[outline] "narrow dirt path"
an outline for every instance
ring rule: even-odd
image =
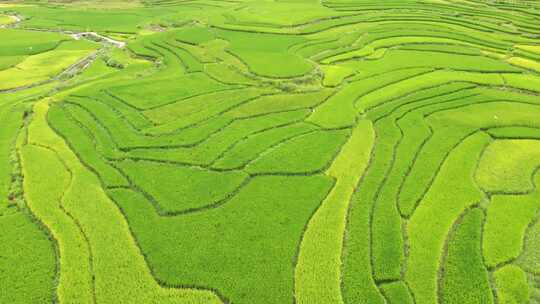
[[[94,32],[78,32],[62,30],[43,29],[25,28],[21,28],[21,30],[62,33],[68,35],[76,40],[86,39],[98,42],[102,44],[102,47],[76,62],[57,75],[47,80],[7,90],[0,90],[0,94],[5,93],[12,93],[34,88],[38,86],[44,85],[60,79],[63,77],[71,75],[77,75],[91,65],[108,46],[111,46],[119,48],[124,48],[126,44],[125,42],[119,41],[99,34]],[[12,16],[15,20],[15,22],[1,26],[0,28],[17,28],[20,23],[24,20],[21,16],[14,14]]]

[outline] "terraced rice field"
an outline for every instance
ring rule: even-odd
[[[260,1],[193,0],[89,1],[0,1],[0,303],[323,304],[540,303],[540,114],[540,2],[531,0],[321,0]]]

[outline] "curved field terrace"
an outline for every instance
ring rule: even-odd
[[[388,0],[284,0],[280,1],[224,0],[0,1],[0,303],[117,304],[505,304],[540,303],[540,45],[540,2],[531,0]]]

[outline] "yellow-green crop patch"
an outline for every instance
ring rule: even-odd
[[[540,8],[538,1],[352,0],[231,1],[227,0],[41,0],[23,0],[0,5],[0,264],[0,304],[48,303],[137,304],[508,304],[540,303]]]
[[[3,25],[8,25],[12,23],[16,22],[17,19],[15,17],[8,15],[1,15],[0,13],[0,26]]]
[[[81,43],[77,41],[69,41],[63,43],[54,50],[49,51],[25,57],[25,58],[13,66],[0,72],[0,90],[14,89],[46,81],[52,78],[87,56],[95,50],[96,46],[92,44]]]

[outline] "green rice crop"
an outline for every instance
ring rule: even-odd
[[[190,167],[180,167],[172,165],[139,161],[136,162],[127,160],[117,164],[117,165],[128,177],[133,184],[144,193],[153,198],[158,206],[158,211],[164,213],[172,213],[198,209],[214,205],[223,200],[232,192],[239,187],[248,176],[240,172],[216,172]],[[208,183],[216,186],[213,191],[208,191]],[[160,181],[159,176],[168,176],[167,181]]]
[[[95,50],[96,45],[88,42],[87,43],[76,41],[67,41],[58,46],[53,50],[28,56],[9,68],[0,71],[0,90],[12,89],[45,81],[60,73]],[[16,53],[17,49],[12,51]]]
[[[514,265],[507,265],[497,270],[494,275],[495,280],[497,287],[497,297],[500,303],[525,303],[529,301],[529,291],[526,273],[520,268]]]
[[[527,229],[527,233],[525,239],[525,243],[524,250],[518,261],[519,266],[528,273],[527,278],[528,289],[531,301],[538,298],[538,289],[537,284],[538,278],[537,274],[540,267],[539,259],[540,253],[540,246],[538,246],[538,241],[540,238],[540,225],[538,220],[534,220],[536,221]],[[522,284],[518,275],[510,275],[510,277],[519,278],[504,283],[507,284],[517,285]],[[519,290],[514,292],[524,293],[523,287]]]
[[[14,22],[14,18],[12,16],[6,15],[0,15],[0,25],[4,25],[9,24]]]
[[[172,79],[166,79],[146,80],[141,83],[132,84],[124,86],[112,88],[108,92],[129,104],[142,109],[155,108],[197,95],[225,89],[225,86],[211,79],[204,74],[197,73],[184,76],[176,77]],[[175,83],[184,88],[181,90],[163,90],[168,86]],[[144,96],[140,94],[144,92]],[[163,92],[169,92],[166,94]]]
[[[305,108],[312,108],[324,102],[333,92],[332,90],[322,90],[314,92],[309,92],[293,94],[280,94],[264,96],[246,103],[231,111],[230,114],[236,117],[240,117],[258,115],[275,112],[293,110]]]
[[[485,150],[479,164],[476,174],[476,180],[478,184],[484,191],[494,193],[526,193],[535,190],[534,180],[534,176],[540,164],[539,155],[540,141],[534,140],[497,140]]]
[[[519,256],[524,246],[523,242],[527,229],[534,221],[540,208],[538,201],[539,196],[536,191],[529,195],[496,195],[492,197],[488,210],[488,218],[485,225],[484,234],[483,247],[485,262],[488,266],[493,267],[511,261]]]
[[[9,273],[9,275],[3,275],[0,279],[0,285],[4,288],[4,292],[0,295],[0,300],[4,303],[51,303],[54,298],[53,293],[56,263],[53,245],[47,235],[36,226],[36,223],[31,221],[25,214],[15,211],[4,212],[0,220],[0,224],[3,228],[3,232],[0,238],[3,246],[0,246],[0,251],[3,261],[0,267],[1,273]],[[13,265],[20,265],[17,269],[13,269]]]
[[[129,156],[137,158],[144,158],[156,160],[166,160],[175,162],[186,163],[197,165],[208,165],[213,162],[238,141],[251,134],[290,124],[299,122],[307,116],[307,110],[299,110],[295,111],[281,112],[264,116],[257,116],[246,119],[228,121],[223,125],[218,125],[219,130],[210,130],[214,133],[208,134],[200,134],[200,129],[206,132],[205,128],[196,128],[193,136],[203,137],[199,144],[193,145],[188,144],[180,147],[172,146],[168,148],[163,140],[168,136],[151,137],[157,141],[155,147],[139,147],[130,150]],[[185,130],[188,135],[190,130]],[[159,145],[165,145],[165,149]],[[176,137],[184,134],[180,133]],[[320,157],[316,158],[316,160],[320,160]],[[139,142],[143,142],[142,138]],[[330,157],[327,155],[322,157]]]
[[[540,43],[539,4],[534,1],[298,0],[293,1],[159,0],[23,0],[0,4],[0,290],[0,303],[237,304],[333,304],[540,303],[540,210],[538,189],[540,165]]]
[[[414,300],[407,287],[403,282],[394,282],[386,284],[381,286],[381,292],[383,292],[388,302],[392,304],[395,303],[414,303]]]
[[[153,278],[129,231],[128,227],[118,208],[110,201],[101,188],[98,178],[78,161],[77,157],[54,131],[47,127],[45,115],[47,111],[47,104],[42,102],[35,105],[36,118],[29,127],[28,143],[22,143],[20,148],[25,177],[25,196],[30,208],[40,217],[58,242],[59,250],[65,254],[60,257],[60,266],[65,272],[60,278],[58,289],[58,297],[60,301],[69,301],[74,298],[83,303],[92,303],[93,299],[109,302],[116,301],[124,302],[143,301],[147,303],[174,303],[181,299],[187,299],[195,303],[219,303],[218,298],[210,292],[191,289],[170,290],[160,287]],[[94,225],[96,220],[106,220],[108,225]],[[46,178],[50,174],[59,177],[54,179]],[[48,195],[40,195],[44,187]],[[109,250],[112,243],[118,250]],[[35,184],[31,191],[28,184]],[[125,267],[127,262],[134,267]]]
[[[220,30],[216,32],[216,37],[226,40],[230,43],[229,50],[249,66],[253,72],[262,76],[281,78],[300,76],[308,72],[313,68],[311,64],[299,56],[291,53],[287,52],[287,48],[302,41],[302,38],[288,35],[267,34],[259,33],[250,33]],[[279,62],[281,61],[288,63],[284,66],[274,65],[273,62]]]
[[[48,112],[48,119],[51,123],[51,126],[57,130],[65,138],[69,139],[73,149],[76,149],[82,162],[87,164],[96,171],[99,172],[104,184],[110,186],[120,186],[127,185],[127,181],[115,168],[111,166],[103,159],[93,152],[95,145],[93,137],[89,136],[83,127],[82,127],[72,118],[70,118],[70,114],[60,106],[56,106]]]
[[[0,56],[30,55],[35,55],[44,52],[50,51],[54,49],[63,41],[69,40],[68,36],[59,33],[39,32],[32,32],[15,29],[0,29],[0,37],[3,42],[3,46],[0,52]]]
[[[293,138],[282,143],[270,150],[251,162],[246,168],[248,172],[257,174],[270,173],[308,173],[320,171],[325,169],[340,150],[348,135],[348,130],[340,130],[336,131],[317,131]]]
[[[254,178],[230,200],[219,207],[178,217],[160,217],[142,195],[126,190],[114,190],[112,195],[123,211],[139,244],[146,254],[147,260],[157,278],[174,286],[213,286],[231,302],[239,303],[292,302],[293,293],[293,261],[297,252],[297,244],[301,240],[303,228],[311,215],[329,191],[332,184],[330,177],[320,176],[306,177],[267,176]],[[214,246],[202,247],[199,243],[201,239],[209,240]],[[163,250],[162,244],[167,244],[167,249]],[[245,250],[254,253],[245,255]],[[259,288],[262,284],[267,288]]]
[[[257,158],[259,154],[283,142],[298,136],[316,131],[317,127],[302,122],[271,129],[260,133],[252,134],[243,140],[238,142],[220,156],[212,166],[218,169],[231,169],[244,167]]]
[[[343,301],[340,290],[340,259],[342,252],[342,239],[345,229],[348,206],[355,187],[367,166],[374,139],[373,127],[369,121],[361,121],[354,129],[349,139],[326,173],[335,180],[334,187],[319,207],[307,225],[300,246],[297,265],[295,269],[295,298],[297,303],[338,303]],[[356,157],[359,152],[361,157]]]
[[[0,266],[0,285],[3,291],[0,295],[0,303],[51,303],[54,298],[54,283],[57,272],[56,263],[55,244],[51,242],[49,234],[24,206],[21,186],[21,168],[13,163],[16,156],[12,148],[23,124],[23,113],[28,109],[26,105],[17,100],[26,100],[36,94],[40,94],[39,88],[36,92],[20,92],[12,96],[5,98],[0,106],[0,118],[4,124],[0,136],[0,223],[2,230],[0,236],[0,255],[2,259]]]
[[[363,96],[367,95],[378,88],[383,88],[390,84],[394,83],[403,79],[407,79],[416,75],[425,73],[429,71],[428,69],[416,68],[396,71],[386,74],[382,74],[355,81],[338,92],[325,102],[316,108],[310,120],[316,123],[329,127],[340,127],[344,124],[353,123],[357,114],[354,105],[357,100]]]
[[[482,134],[478,134],[470,137],[460,145],[450,154],[440,170],[430,189],[420,203],[407,228],[409,237],[409,256],[407,268],[406,279],[417,301],[431,303],[436,301],[437,280],[440,258],[446,236],[453,223],[465,209],[481,201],[483,197],[481,192],[475,188],[471,175],[474,171],[479,153],[489,140],[487,136]],[[455,194],[459,194],[458,198]]]
[[[461,219],[455,230],[448,240],[447,251],[444,262],[441,266],[444,274],[444,278],[440,284],[441,301],[445,303],[494,303],[493,295],[490,289],[488,274],[487,270],[482,261],[481,246],[481,227],[484,214],[480,209],[474,208],[466,213]]]

